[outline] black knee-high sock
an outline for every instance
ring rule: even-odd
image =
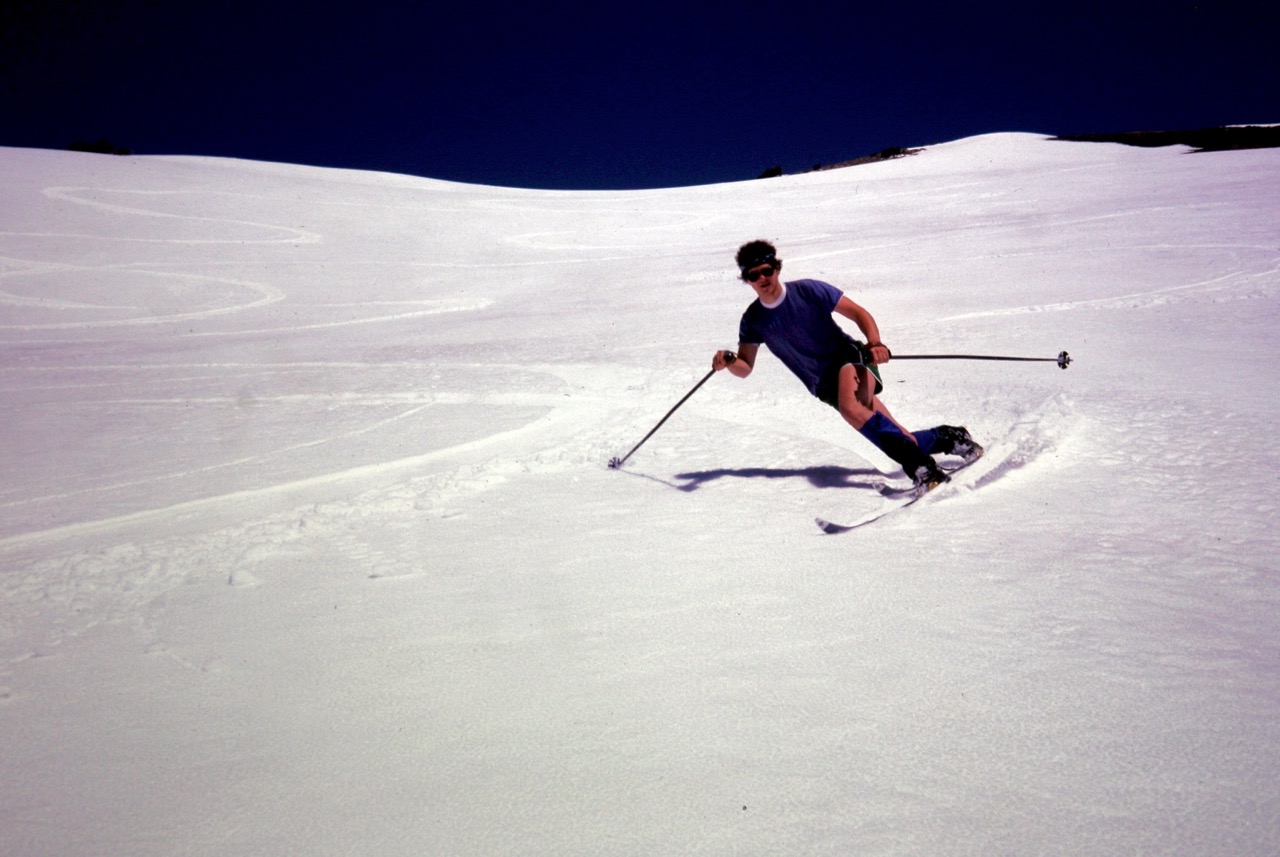
[[[881,413],[875,412],[859,431],[865,437],[892,459],[901,465],[906,473],[913,476],[920,466],[936,466],[928,456],[923,453],[918,445],[902,433],[898,427]]]

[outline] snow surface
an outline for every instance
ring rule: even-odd
[[[234,160],[0,150],[0,456],[0,828],[4,855],[563,855],[567,854],[1274,855],[1280,852],[1280,536],[1276,535],[1280,356],[1280,151],[1191,154],[1007,134],[963,140],[876,165],[747,183],[644,192],[538,192]],[[607,469],[708,371],[713,350],[732,346],[750,291],[733,277],[732,250],[755,236],[777,240],[789,275],[829,279],[872,310],[897,354],[964,352],[1076,358],[1066,373],[1050,363],[900,362],[886,367],[886,404],[909,426],[963,423],[992,450],[986,474],[862,531],[822,536],[813,517],[852,520],[883,502],[876,488],[904,477],[764,352],[751,379],[714,376],[624,467]]]

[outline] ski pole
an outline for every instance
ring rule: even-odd
[[[714,375],[717,370],[712,369],[682,398],[667,413],[625,456],[611,458],[607,466],[612,469],[619,468],[669,419],[671,415],[689,399],[694,393]],[[726,355],[726,362],[732,363],[737,356]]]
[[[1059,367],[1065,370],[1073,360],[1066,351],[1062,351],[1056,358],[1019,357],[1009,356],[975,355],[943,354],[933,355],[892,355],[891,360],[984,360],[1035,362],[1056,362]]]

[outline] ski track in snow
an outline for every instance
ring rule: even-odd
[[[413,522],[413,527],[468,516],[476,498],[517,477],[599,467],[612,443],[592,427],[607,394],[630,370],[550,365],[530,367],[562,382],[574,395],[560,392],[351,394],[338,399],[342,406],[366,408],[372,405],[411,406],[388,419],[352,430],[356,436],[405,419],[440,404],[497,404],[539,408],[544,415],[517,428],[447,446],[426,453],[243,491],[0,539],[0,557],[19,572],[0,577],[0,591],[10,608],[9,629],[54,607],[70,618],[45,633],[38,648],[3,655],[10,665],[50,654],[66,640],[76,639],[103,623],[128,622],[147,640],[150,653],[165,652],[146,627],[146,606],[173,588],[205,577],[212,568],[226,569],[225,583],[236,588],[260,585],[260,568],[285,560],[304,543],[312,554],[318,542],[367,571],[369,579],[409,577],[423,573],[419,556],[362,538],[361,520],[389,516]],[[256,463],[289,450],[331,443],[339,437],[328,436],[247,459],[117,483],[99,484],[78,492],[10,501],[9,506],[74,497],[203,476],[209,471]],[[94,403],[148,408],[167,403],[155,399],[103,400]],[[273,510],[310,496],[323,497],[282,513]],[[283,395],[283,401],[333,400],[326,396]],[[249,522],[208,528],[207,523],[240,518]],[[185,397],[166,404],[185,406],[203,401]],[[186,529],[194,521],[206,522],[197,533]],[[64,550],[78,544],[104,547]]]
[[[289,394],[273,398],[284,403],[315,402],[347,408],[367,409],[373,406],[410,406],[385,419],[366,423],[350,431],[277,448],[247,458],[228,460],[194,470],[180,470],[149,477],[145,480],[98,483],[74,492],[42,495],[0,503],[0,509],[57,500],[140,485],[202,476],[216,470],[257,464],[294,451],[308,449],[369,433],[425,412],[433,406],[454,404],[515,406],[545,411],[542,417],[514,429],[445,446],[428,453],[323,474],[259,489],[187,502],[168,509],[145,510],[115,519],[92,521],[51,530],[22,534],[0,539],[0,552],[36,542],[55,540],[188,511],[193,508],[240,502],[248,495],[286,493],[313,484],[358,482],[377,474],[387,475],[412,471],[427,463],[464,456],[481,449],[499,448],[516,437],[529,433],[564,438],[566,430],[581,422],[600,400],[600,392],[577,396],[567,403],[565,393],[430,393],[323,395],[314,396]],[[184,397],[170,400],[153,398],[92,400],[95,406],[154,407],[236,403],[234,397]],[[576,373],[563,367],[548,368],[553,372],[572,378]]]
[[[0,305],[48,310],[106,310],[138,314],[132,317],[49,323],[0,324],[0,329],[19,331],[63,330],[182,323],[247,312],[286,300],[285,291],[273,284],[185,271],[160,270],[173,264],[124,263],[90,267],[1,256],[0,282],[8,279],[28,281],[69,274],[130,281],[129,293],[135,292],[137,277],[158,279],[157,289],[200,289],[200,303],[210,303],[209,285],[221,287],[220,306],[192,312],[166,312],[157,304],[148,307],[72,302],[0,291]],[[212,196],[244,197],[205,190],[188,192],[98,189],[86,187],[48,187],[41,192],[48,198],[127,218],[152,218],[192,227],[200,237],[139,237],[116,231],[100,235],[76,233],[0,231],[0,238],[15,238],[136,243],[181,247],[185,245],[229,245],[241,250],[257,245],[294,247],[323,243],[323,237],[314,231],[284,225],[166,211],[153,206],[123,205],[93,197],[124,196],[155,202],[182,199],[193,209]],[[460,301],[423,300],[414,302],[426,308],[393,314],[260,329],[241,329],[192,335],[251,335],[321,329],[419,318],[444,312],[479,311],[492,303],[487,299]],[[232,237],[208,237],[209,231],[225,233],[242,228],[245,234]],[[235,296],[242,290],[258,296],[245,301]],[[275,237],[254,237],[254,233],[275,233]],[[379,303],[347,304],[359,308]]]
[[[1203,250],[1223,249],[1228,250],[1249,249],[1264,257],[1265,261],[1253,268],[1242,263],[1238,268],[1220,276],[1120,296],[1087,300],[1057,302],[962,314],[940,318],[939,322],[954,322],[984,318],[1012,316],[1024,314],[1089,309],[1140,309],[1163,305],[1179,299],[1191,299],[1206,293],[1222,293],[1229,299],[1235,300],[1271,296],[1276,290],[1276,282],[1280,267],[1273,264],[1274,254],[1269,248],[1259,247],[1206,246],[1182,247],[1178,250],[1198,249]],[[1166,248],[1127,248],[1157,250]],[[1247,287],[1254,284],[1257,288],[1256,292]]]
[[[11,278],[29,278],[68,273],[101,275],[105,272],[127,274],[129,278],[154,278],[163,281],[161,288],[166,288],[175,282],[187,288],[212,285],[225,287],[227,305],[194,312],[175,312],[159,315],[148,309],[136,306],[106,306],[99,304],[82,304],[56,300],[52,301],[0,291],[0,304],[45,310],[106,310],[146,314],[124,319],[104,319],[38,324],[0,324],[0,329],[20,331],[66,330],[166,324],[191,321],[241,313],[284,300],[283,292],[267,284],[208,275],[197,275],[149,270],[131,265],[89,268],[59,264],[39,265],[20,260],[5,260],[27,265],[22,270],[0,273],[0,280]],[[248,300],[238,300],[231,296],[242,290],[258,296]]]
[[[37,649],[5,653],[10,665],[49,654],[65,641],[82,635],[103,622],[133,622],[145,638],[145,606],[176,586],[205,577],[211,569],[227,569],[225,583],[236,588],[259,584],[259,567],[281,561],[304,540],[313,554],[317,543],[329,543],[345,560],[365,569],[371,579],[411,576],[423,573],[419,556],[361,538],[361,520],[390,514],[421,525],[462,516],[473,496],[488,492],[521,475],[555,473],[596,463],[597,452],[571,454],[542,438],[562,439],[582,420],[582,408],[563,408],[521,428],[417,456],[250,491],[0,540],[0,555],[15,572],[0,578],[10,635],[15,624],[60,607],[67,619],[47,631]],[[249,509],[261,510],[246,523],[224,526],[212,531],[155,538],[152,533],[181,529],[185,521],[243,517]],[[307,504],[282,514],[270,510],[310,494],[343,498]],[[106,547],[65,552],[47,549],[61,544],[92,543],[107,534]],[[518,454],[503,451],[523,438]],[[154,640],[148,651],[163,651]],[[349,486],[333,493],[324,489]]]
[[[44,655],[105,621],[134,621],[149,601],[213,568],[227,568],[226,584],[239,587],[257,585],[256,568],[284,557],[300,539],[355,526],[363,516],[391,510],[423,521],[456,517],[455,502],[493,488],[532,468],[547,472],[568,466],[544,437],[564,440],[591,410],[592,392],[584,402],[582,385],[613,386],[619,375],[548,365],[547,376],[578,391],[576,398],[558,391],[326,393],[254,396],[255,406],[314,404],[353,410],[400,408],[393,416],[241,458],[134,478],[100,480],[77,490],[37,494],[0,503],[0,510],[75,501],[130,489],[138,495],[154,494],[162,484],[202,481],[215,472],[258,467],[272,459],[372,433],[441,405],[489,405],[543,410],[544,415],[525,425],[402,458],[307,476],[258,488],[199,498],[0,538],[0,556],[21,570],[0,579],[10,612],[0,630],[0,637],[11,636],[18,621],[61,608],[70,619],[47,631],[37,649],[6,654],[9,665]],[[290,300],[287,287],[192,270],[191,263],[165,261],[80,265],[7,255],[0,257],[1,307],[94,315],[74,321],[0,323],[0,327],[35,345],[60,342],[21,335],[169,325],[251,313]],[[168,235],[142,236],[114,229],[102,233],[4,230],[0,238],[189,248],[322,245],[326,238],[312,230],[278,224],[163,210],[163,204],[195,211],[216,192],[153,191],[60,186],[43,189],[44,197],[113,217],[159,222]],[[47,391],[51,378],[111,373],[123,378],[72,387],[108,394],[83,401],[94,409],[184,409],[237,404],[236,396],[113,396],[117,389],[206,381],[232,367],[241,378],[246,370],[268,386],[290,373],[365,365],[312,362],[294,365],[193,363],[7,367],[5,387]],[[185,334],[190,338],[234,338],[338,329],[423,318],[441,313],[481,311],[493,302],[484,298],[463,300],[372,301],[324,304],[327,310],[347,308],[353,317],[275,326],[244,325]],[[154,282],[159,290],[215,306],[194,311],[50,298],[39,290],[25,295],[21,290],[57,277],[129,280],[129,289],[112,290],[136,299],[140,283]],[[417,561],[360,541],[342,543],[341,554],[367,568],[372,579],[417,573]],[[154,537],[198,518],[216,521],[241,516],[246,509],[260,509],[261,519],[194,534]],[[606,249],[545,240],[557,233],[511,235],[512,244],[554,251]],[[281,515],[271,508],[309,494],[330,498]],[[530,435],[534,452],[503,456],[504,446]],[[369,309],[409,303],[419,306],[402,312],[368,314]],[[102,548],[61,552],[58,545],[104,544]],[[558,257],[533,264],[562,265],[575,260]],[[367,487],[399,483],[409,486],[394,490]],[[448,374],[449,364],[435,362],[432,369]]]
[[[74,239],[78,241],[107,241],[115,243],[215,245],[232,244],[320,244],[320,236],[307,230],[274,224],[169,212],[152,207],[125,206],[91,198],[93,194],[106,196],[114,194],[156,200],[160,198],[193,197],[189,204],[196,208],[211,195],[209,191],[191,192],[93,189],[88,187],[49,187],[41,192],[48,198],[91,208],[107,213],[177,221],[184,225],[195,225],[203,234],[199,237],[142,237],[125,234],[98,235],[87,233],[0,231],[0,237]],[[245,228],[245,237],[208,237],[209,227],[216,227],[215,231],[225,231],[228,226]],[[273,238],[252,237],[253,233],[277,233]]]

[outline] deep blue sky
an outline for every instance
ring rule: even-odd
[[[998,130],[1056,134],[1187,129],[1224,124],[1280,123],[1280,5],[1271,0],[936,2],[747,3],[521,2],[377,3],[221,3],[10,0],[0,17],[0,145],[54,148],[100,137],[140,154],[197,154],[392,171],[466,182],[544,188],[668,187],[753,178],[772,164],[792,173],[897,146],[925,145]]]

